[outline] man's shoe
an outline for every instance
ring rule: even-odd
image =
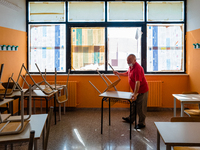
[[[133,123],[135,121],[131,121],[129,117],[122,117],[123,120],[129,123]]]
[[[145,125],[143,124],[138,124],[136,127],[136,129],[140,129],[145,128]]]

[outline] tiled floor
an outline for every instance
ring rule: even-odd
[[[157,131],[155,127],[154,122],[159,121],[170,121],[170,118],[173,117],[173,109],[152,110],[147,112],[146,124],[146,128],[136,131],[132,127],[132,140],[129,139],[129,124],[122,121],[122,116],[128,116],[129,112],[129,109],[121,108],[111,108],[111,126],[108,125],[108,109],[104,109],[104,120],[103,133],[101,136],[100,129],[100,121],[101,113],[100,109],[80,109],[68,110],[65,115],[62,115],[62,120],[57,122],[57,125],[54,125],[54,119],[52,119],[50,135],[49,134],[48,150],[156,150],[156,136]],[[15,150],[20,150],[27,149],[27,144],[20,145],[18,144],[13,146]],[[164,144],[161,138],[161,150],[166,149]],[[42,140],[39,140],[38,147],[42,148]],[[179,115],[180,111],[177,112]]]

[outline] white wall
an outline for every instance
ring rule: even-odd
[[[199,18],[200,10],[199,8],[200,4],[200,0],[187,0],[187,31],[190,31],[195,30],[200,28],[200,16]]]
[[[22,31],[26,31],[26,0],[0,0],[0,26],[3,27],[9,28]]]

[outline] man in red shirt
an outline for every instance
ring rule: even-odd
[[[121,76],[128,76],[128,81],[131,88],[133,92],[132,99],[134,101],[136,101],[137,111],[137,113],[139,117],[139,123],[136,128],[139,129],[144,128],[145,126],[145,121],[147,109],[148,90],[149,90],[148,86],[144,73],[143,67],[139,65],[136,61],[136,57],[134,54],[130,54],[127,58],[127,63],[129,66],[128,72],[120,73],[116,71],[112,72],[115,74],[117,74]],[[133,123],[135,120],[135,112],[133,104],[132,107],[131,114],[132,118],[128,117],[122,117],[126,122]]]

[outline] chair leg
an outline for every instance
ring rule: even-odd
[[[33,98],[33,102],[34,110],[34,114],[36,114],[36,109],[35,102],[35,98]]]
[[[61,120],[61,104],[59,104],[59,120]]]
[[[64,115],[65,113],[65,103],[64,101],[63,107]]]

